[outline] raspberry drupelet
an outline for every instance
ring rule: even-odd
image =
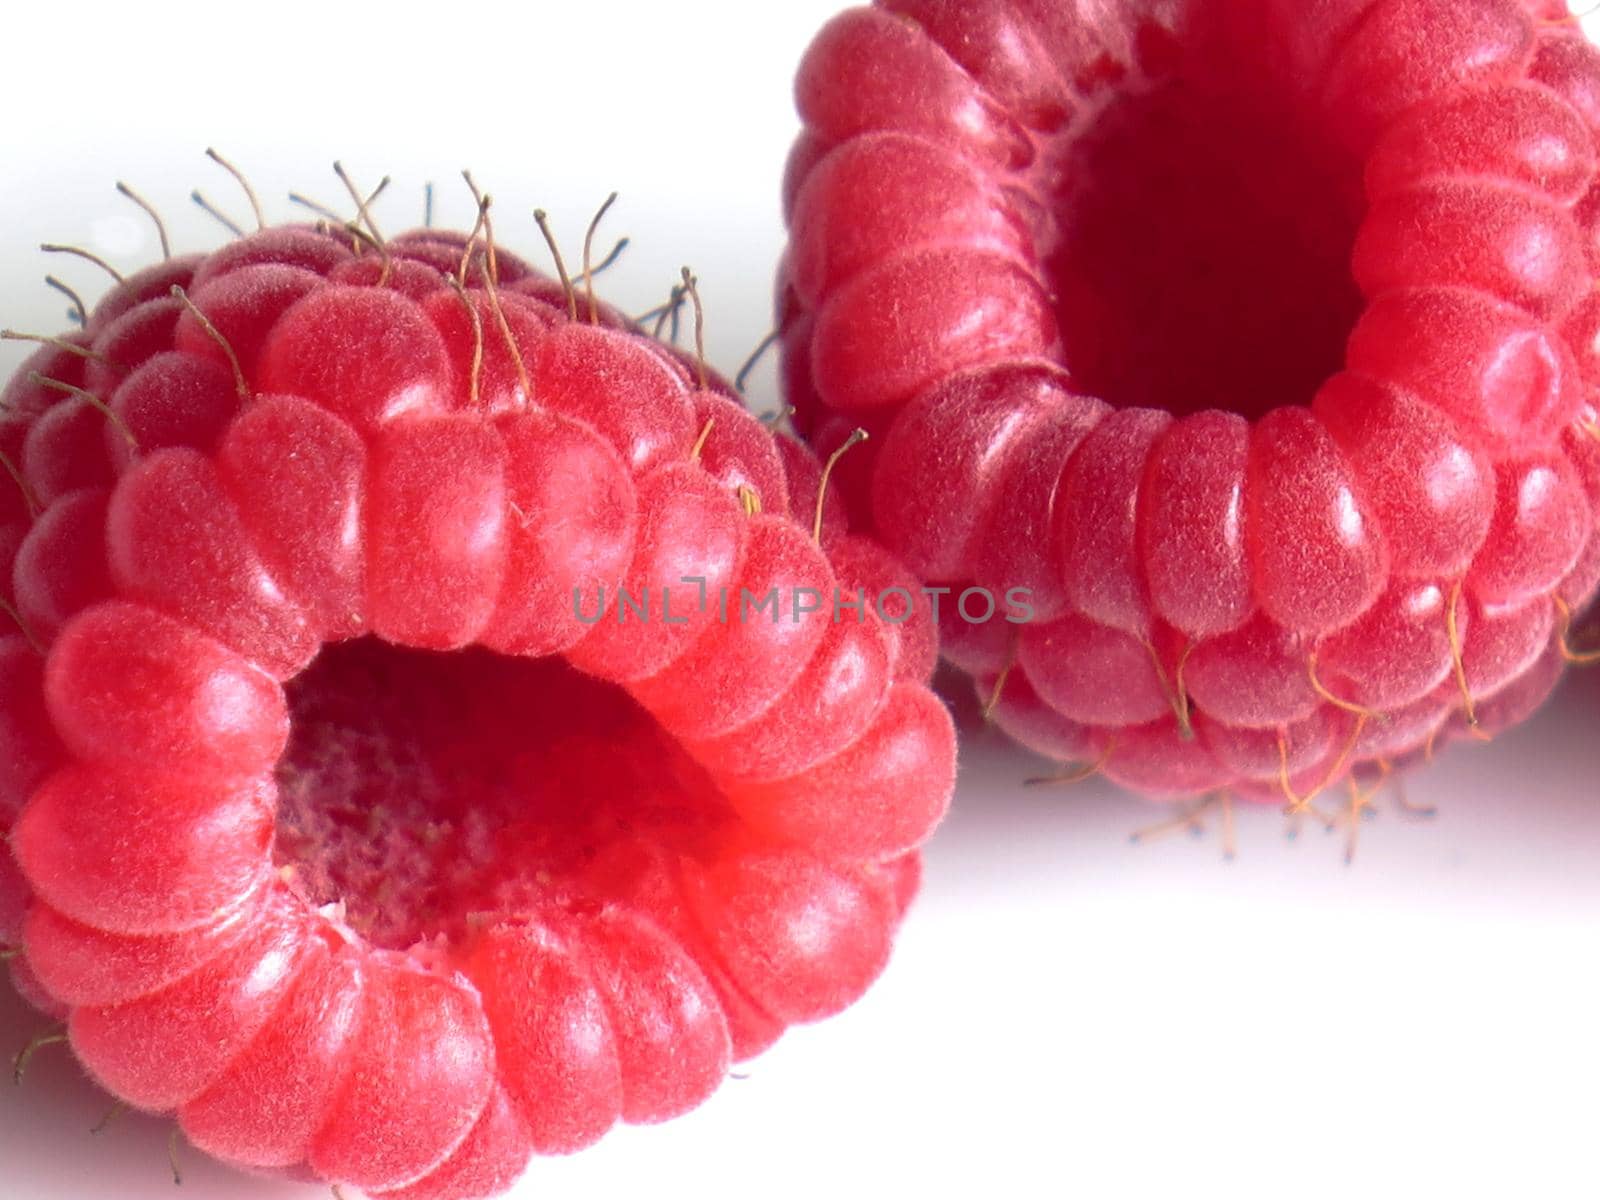
[[[66,1022],[73,1050],[94,1079],[133,1108],[174,1115],[190,1142],[231,1164],[416,1200],[467,1200],[506,1188],[531,1154],[578,1150],[617,1122],[661,1122],[702,1102],[735,1061],[852,1002],[881,970],[919,875],[918,849],[944,810],[954,781],[954,730],[926,683],[935,662],[932,622],[892,624],[865,610],[790,612],[788,595],[912,583],[886,551],[818,517],[819,464],[798,444],[781,445],[721,381],[484,238],[426,229],[384,241],[356,225],[268,227],[208,255],[171,259],[118,283],[77,331],[42,346],[4,391],[0,541],[8,632],[0,641],[0,932],[22,992]],[[723,621],[715,596],[779,592],[785,612]],[[620,613],[620,591],[654,608]]]
[[[959,587],[1031,588],[1035,620],[1018,628],[949,621],[942,644],[1002,728],[1030,747],[1158,798],[1221,792],[1302,809],[1324,788],[1429,755],[1448,738],[1486,738],[1524,719],[1550,692],[1570,651],[1565,632],[1600,580],[1600,428],[1595,421],[1600,369],[1599,57],[1558,3],[1503,0],[1118,0],[1093,4],[1036,0],[884,0],[840,14],[821,31],[800,67],[796,94],[805,129],[792,153],[784,192],[791,240],[778,286],[785,382],[797,425],[824,455],[859,426],[874,435],[838,472],[852,511],[927,581]]]

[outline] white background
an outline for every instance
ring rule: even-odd
[[[1486,749],[1454,749],[1409,792],[1441,810],[1431,823],[1403,817],[1387,802],[1346,869],[1339,836],[1309,832],[1290,845],[1275,813],[1241,818],[1239,858],[1224,863],[1215,833],[1130,846],[1127,832],[1160,814],[1099,784],[1049,792],[1019,787],[1040,765],[982,735],[968,742],[955,813],[929,850],[927,888],[882,984],[849,1014],[791,1035],[695,1114],[660,1128],[621,1130],[577,1158],[537,1162],[516,1195],[534,1197],[1086,1196],[1593,1196],[1600,1192],[1600,674],[1574,679],[1534,723]],[[496,196],[501,241],[539,257],[531,208],[548,207],[569,253],[608,190],[623,193],[606,229],[635,237],[606,294],[637,312],[658,301],[687,262],[702,278],[712,360],[731,371],[769,325],[770,273],[781,246],[777,183],[794,124],[788,87],[799,50],[837,3],[679,2],[373,9],[301,4],[12,9],[0,29],[8,48],[0,84],[0,324],[42,331],[62,325],[62,304],[37,282],[47,269],[96,289],[94,269],[37,254],[38,241],[78,242],[131,269],[156,252],[149,225],[111,186],[124,177],[163,208],[182,248],[215,246],[220,232],[185,199],[195,185],[242,219],[243,199],[200,151],[213,143],[246,168],[280,220],[290,187],[342,204],[329,164],[338,156],[366,186],[394,174],[379,220],[396,230],[421,213],[421,182],[438,180],[443,223],[467,222],[473,208],[455,173],[468,164]],[[22,1088],[0,1087],[0,1195],[18,1200],[120,1197],[296,1198],[325,1192],[235,1176],[187,1151],[185,1189],[172,1192],[163,1122],[125,1116],[94,1138],[87,1132],[107,1107],[59,1049],[44,1051]],[[0,1002],[0,1037],[8,1054],[40,1024],[9,995]],[[758,399],[773,399],[770,368],[753,385]]]

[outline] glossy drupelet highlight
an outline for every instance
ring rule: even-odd
[[[659,1122],[699,1104],[737,1060],[852,1002],[881,970],[918,878],[917,848],[945,809],[954,774],[953,729],[925,684],[934,664],[932,624],[792,611],[794,591],[911,586],[911,576],[876,544],[844,534],[835,512],[812,539],[821,469],[803,447],[778,443],[729,391],[601,306],[596,324],[551,281],[480,238],[423,230],[387,242],[334,228],[279,227],[139,273],[112,290],[79,331],[41,349],[6,387],[0,430],[0,576],[12,630],[0,646],[0,934],[23,993],[67,1021],[75,1053],[120,1101],[176,1118],[190,1141],[229,1163],[416,1200],[467,1200],[506,1188],[531,1154],[576,1151],[618,1121]],[[782,619],[719,620],[721,589],[784,596]],[[650,618],[617,619],[618,589],[652,606]]]
[[[1031,747],[1157,797],[1221,791],[1302,809],[1325,787],[1427,755],[1449,737],[1486,738],[1526,717],[1550,691],[1568,654],[1565,631],[1600,579],[1599,291],[1600,56],[1556,5],[1499,0],[1194,0],[1043,3],[1039,0],[883,0],[830,21],[802,61],[796,96],[805,125],[784,184],[791,241],[778,292],[786,385],[798,426],[824,455],[858,425],[875,435],[838,473],[855,513],[928,582],[1032,591],[1032,623],[945,624],[943,645],[1000,726]]]

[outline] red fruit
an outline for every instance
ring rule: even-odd
[[[620,1121],[663,1121],[703,1101],[737,1057],[851,1003],[881,970],[916,877],[916,850],[942,815],[954,781],[954,731],[932,692],[933,624],[919,613],[857,605],[835,621],[834,593],[911,587],[911,575],[875,543],[844,535],[837,503],[812,540],[821,467],[802,445],[777,442],[712,379],[708,385],[607,308],[599,324],[569,319],[560,288],[501,251],[498,285],[481,246],[428,229],[360,250],[313,229],[289,227],[132,277],[90,315],[91,360],[46,346],[28,367],[96,392],[112,410],[23,381],[8,385],[0,445],[17,474],[0,479],[1,592],[19,627],[0,646],[0,943],[22,946],[13,974],[39,1004],[64,1016],[85,1069],[127,1104],[176,1116],[192,1142],[229,1162],[416,1200],[466,1200],[505,1189],[533,1152],[572,1152]],[[465,291],[447,284],[466,256]]]
[[[1543,1],[1191,0],[1051,5],[1025,0],[880,0],[831,20],[802,61],[795,93],[804,125],[783,186],[791,238],[777,292],[785,381],[799,424],[821,454],[859,423],[876,434],[840,486],[862,520],[931,585],[1028,590],[1034,612],[1021,628],[944,612],[944,646],[1006,730],[1043,754],[1095,764],[1132,789],[1169,797],[1220,788],[1297,804],[1366,761],[1398,759],[1438,738],[1504,729],[1546,693],[1562,627],[1600,582],[1599,462],[1600,310],[1592,284],[1600,264],[1600,55]]]

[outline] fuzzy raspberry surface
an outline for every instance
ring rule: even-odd
[[[881,970],[918,879],[918,847],[942,814],[954,781],[953,728],[926,683],[934,661],[932,624],[815,613],[723,622],[681,577],[700,577],[711,595],[912,584],[896,559],[831,520],[812,538],[820,467],[798,443],[780,444],[727,389],[602,305],[593,324],[556,283],[479,238],[422,229],[382,244],[337,229],[285,226],[147,269],[118,285],[60,345],[45,345],[5,388],[0,539],[8,629],[0,643],[0,942],[23,947],[13,972],[23,993],[67,1022],[73,1050],[94,1078],[132,1107],[174,1115],[193,1144],[240,1167],[417,1200],[468,1200],[506,1188],[532,1154],[576,1151],[619,1122],[661,1122],[702,1102],[734,1062],[851,1003]],[[617,589],[651,597],[652,618],[616,620]]]
[[[1028,746],[1157,797],[1220,791],[1296,807],[1353,773],[1382,773],[1455,737],[1486,738],[1526,717],[1552,689],[1566,657],[1565,629],[1600,581],[1600,441],[1595,390],[1600,384],[1599,56],[1557,4],[1493,0],[1110,0],[884,0],[840,14],[817,35],[796,81],[804,132],[792,151],[784,192],[791,239],[778,287],[785,381],[798,425],[823,454],[859,425],[874,436],[839,465],[853,510],[924,579],[952,587],[1031,588],[1035,619],[1025,624],[946,622],[942,646],[1003,727]]]

